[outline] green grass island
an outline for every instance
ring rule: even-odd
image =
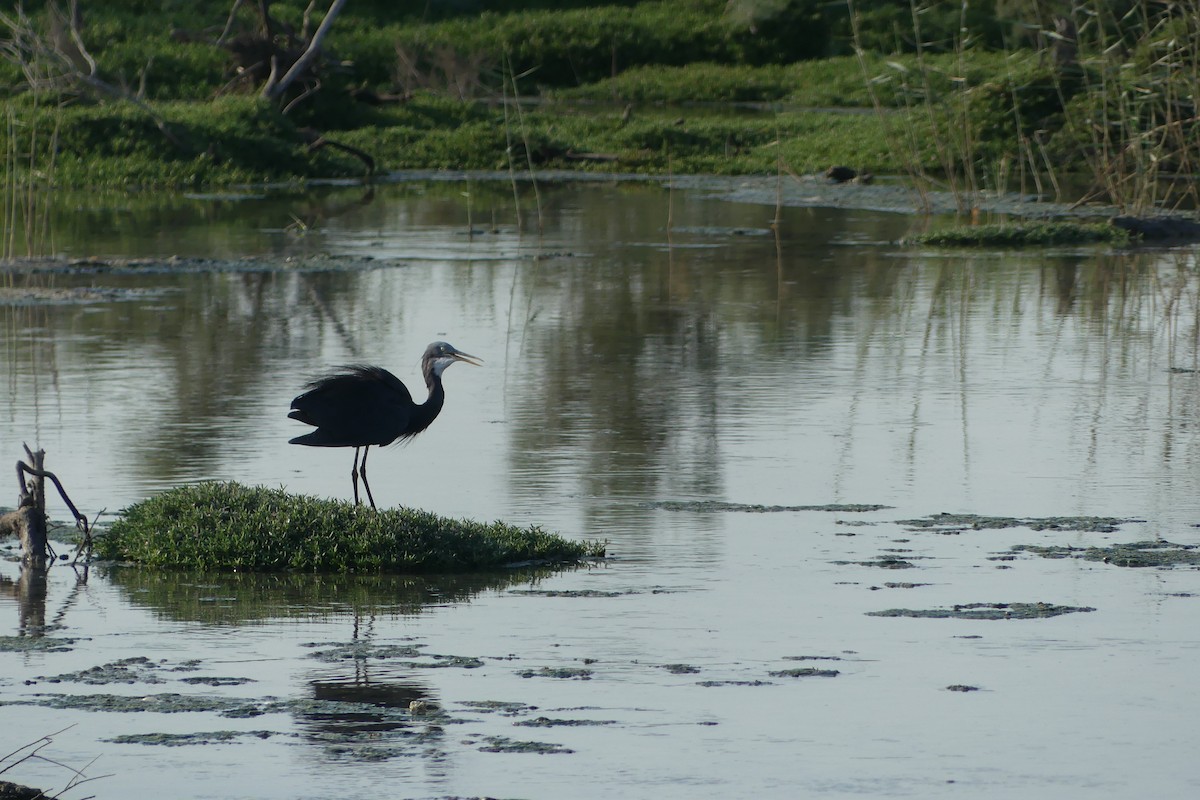
[[[574,563],[606,555],[604,542],[573,542],[535,526],[521,527],[498,522],[486,523],[452,519],[428,512],[406,508],[376,510],[346,502],[292,494],[282,490],[223,482],[211,482],[172,489],[133,505],[95,538],[95,553],[99,558],[157,567],[217,571],[400,572],[408,573],[457,572],[518,565]]]

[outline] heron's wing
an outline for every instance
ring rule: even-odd
[[[319,446],[360,446],[372,444],[383,445],[391,443],[405,428],[415,406],[410,393],[400,380],[383,368],[366,366],[350,366],[311,383],[307,391],[293,399],[289,417],[317,427],[316,431],[297,438],[297,443]]]

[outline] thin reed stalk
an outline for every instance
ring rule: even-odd
[[[513,103],[517,117],[525,152],[527,166],[533,188],[535,201],[539,233],[543,232],[544,222],[540,197],[540,191],[534,169],[533,159],[528,136],[528,132],[520,102],[520,91],[517,81],[520,76],[513,73],[510,60],[506,57],[506,68],[514,93]]]
[[[38,104],[36,94],[33,103],[22,116],[12,105],[6,107],[5,126],[4,180],[0,186],[0,258],[11,260],[19,255],[30,257],[52,251],[51,198],[62,115],[56,110],[52,117],[52,127],[46,128],[47,116]]]
[[[515,167],[513,159],[513,141],[511,129],[509,112],[508,83],[505,79],[501,82],[502,94],[502,103],[506,144],[506,158],[515,207],[516,222],[518,237],[522,234],[523,230],[522,214],[519,189],[516,177]]]
[[[1111,5],[1095,0],[1076,9],[1071,19],[1076,29],[1084,91],[1079,102],[1072,105],[1070,122],[1083,133],[1084,157],[1092,177],[1093,191],[1128,213],[1144,213],[1154,209],[1200,202],[1194,180],[1179,178],[1197,172],[1197,147],[1200,143],[1200,123],[1195,98],[1200,96],[1200,2],[1163,5],[1145,2],[1132,6],[1122,17],[1114,16]]]

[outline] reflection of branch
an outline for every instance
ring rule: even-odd
[[[344,325],[332,308],[326,303],[324,298],[312,283],[306,281],[306,287],[319,317],[323,316],[328,318],[334,327],[336,332],[342,340],[347,350],[357,356],[359,350],[355,343],[352,335]]]

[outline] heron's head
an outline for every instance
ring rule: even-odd
[[[441,341],[430,344],[422,357],[422,369],[428,381],[432,376],[440,377],[443,371],[450,365],[459,361],[481,367],[480,360],[476,357],[458,350],[447,342]]]

